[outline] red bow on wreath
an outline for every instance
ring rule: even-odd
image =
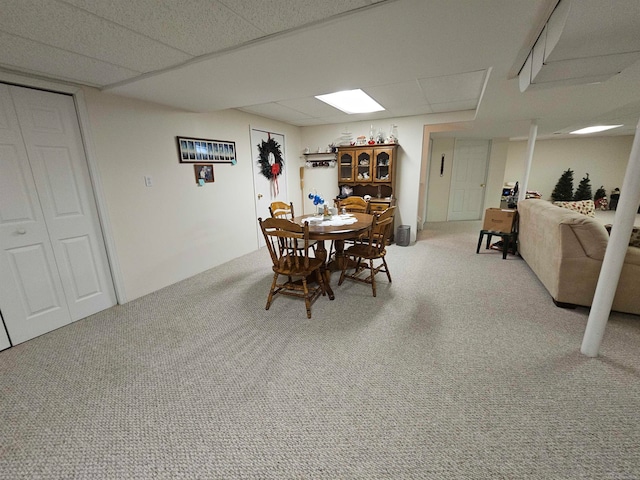
[[[278,181],[278,176],[280,173],[280,164],[278,163],[273,163],[271,166],[272,179],[273,183],[274,192],[274,196],[277,196],[279,192]]]

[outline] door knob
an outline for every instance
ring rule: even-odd
[[[482,187],[483,188],[487,185],[483,183],[479,185]]]
[[[26,234],[26,230],[23,228],[19,228],[17,231],[18,234],[22,235]]]
[[[260,199],[264,196],[263,195],[259,193],[257,196],[258,196],[258,199]]]

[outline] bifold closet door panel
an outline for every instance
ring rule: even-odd
[[[0,310],[14,345],[72,322],[67,305],[43,213],[28,159],[18,120],[8,86],[0,83],[0,284]]]
[[[75,108],[73,96],[16,87],[10,87],[38,194],[72,320],[77,320],[114,305],[116,300],[104,243]]]

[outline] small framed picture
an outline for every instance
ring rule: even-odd
[[[194,164],[194,170],[196,183],[199,185],[203,185],[206,183],[213,183],[214,179],[213,164]]]
[[[179,163],[226,163],[237,164],[235,142],[231,141],[214,140],[197,138],[181,137],[176,137],[178,150]]]

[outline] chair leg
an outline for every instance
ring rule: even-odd
[[[265,310],[269,310],[274,294],[275,289],[278,277],[278,276],[277,272],[274,276],[270,290],[268,297],[266,306]]]
[[[376,272],[374,268],[374,264],[373,259],[369,260],[370,265],[371,283],[372,285],[373,297],[376,297],[376,282],[375,280]]]
[[[385,257],[382,257],[382,261],[384,265],[385,271],[387,275],[389,282],[391,283],[392,281],[389,270],[388,266],[386,263]]]
[[[490,247],[491,240],[493,235],[491,234],[487,234],[487,239],[485,249],[489,249]]]
[[[343,282],[345,278],[346,270],[348,262],[349,257],[346,254],[343,258],[343,264],[341,274],[338,282],[338,286],[342,285]]]
[[[477,247],[476,254],[478,254],[481,246],[484,234],[481,232],[479,235],[479,237]]]
[[[302,276],[302,280],[304,295],[305,304],[307,312],[307,318],[311,319],[311,304],[310,304],[308,288],[306,278]]]

